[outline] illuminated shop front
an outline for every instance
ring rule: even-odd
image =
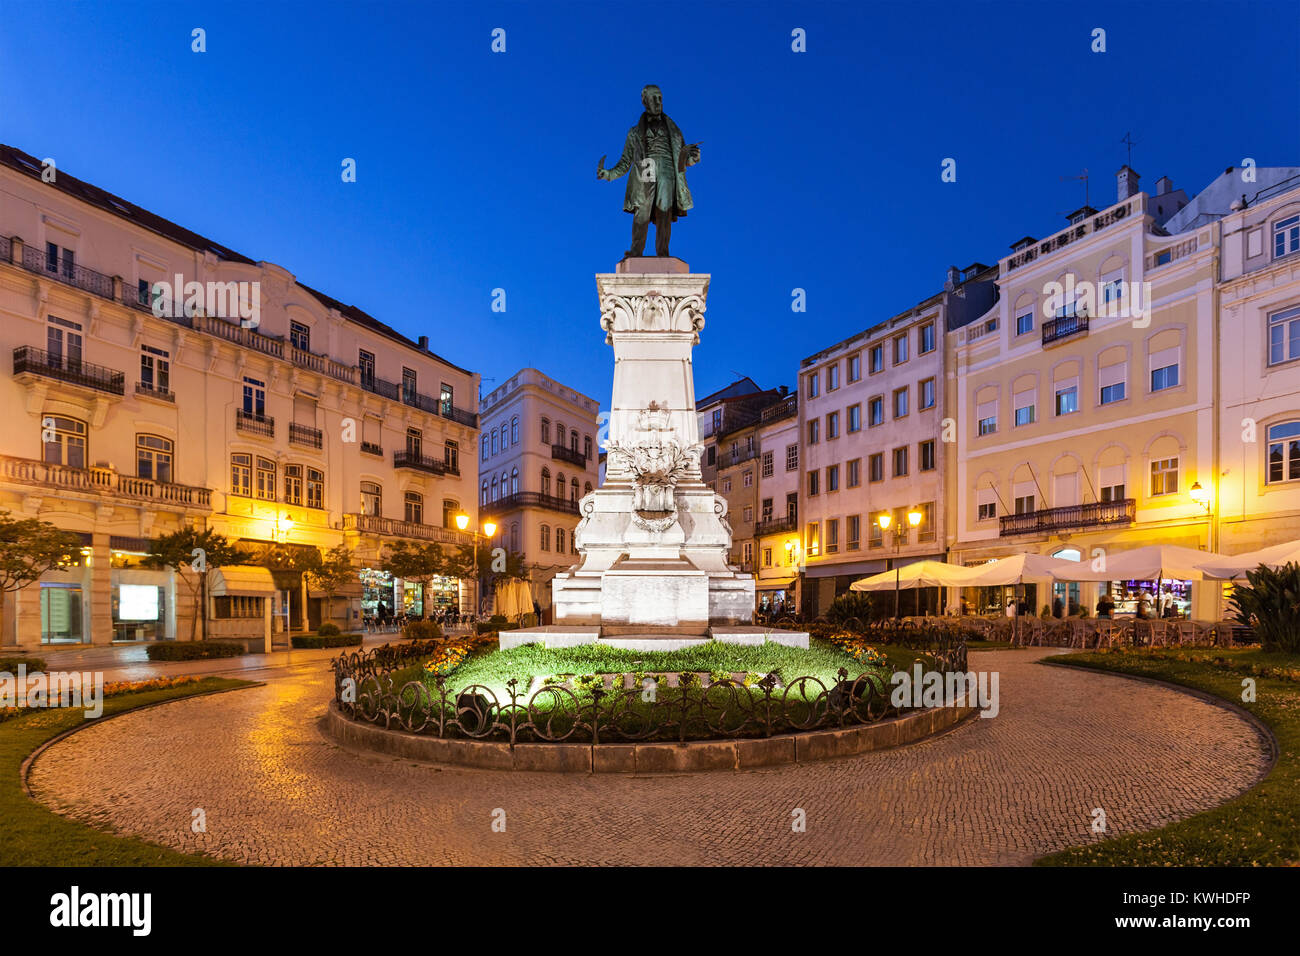
[[[140,566],[147,555],[116,550],[111,553],[111,616],[114,641],[147,641],[170,640],[175,639],[175,618],[173,576],[171,571],[148,569]]]
[[[409,618],[420,618],[426,615],[433,616],[442,611],[452,611],[460,606],[460,580],[453,577],[435,576],[424,588],[420,583],[395,577],[390,573],[379,569],[363,568],[359,573],[362,591],[361,607],[363,617],[367,619],[379,618],[381,610],[387,615],[405,615]]]

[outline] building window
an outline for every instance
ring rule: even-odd
[[[1179,459],[1175,457],[1166,459],[1155,460],[1151,462],[1151,496],[1175,494],[1178,490],[1178,475]]]
[[[510,446],[508,428],[507,422],[503,420],[500,424],[499,430],[500,436],[500,446],[503,451]]]
[[[919,354],[926,354],[935,350],[936,346],[935,332],[935,328],[933,324],[928,324],[921,327],[919,335]]]
[[[936,403],[935,382],[935,378],[928,378],[918,383],[919,398],[918,403],[921,410],[929,409],[934,407]]]
[[[861,483],[861,458],[848,461],[846,467],[846,483],[849,488],[859,487]]]
[[[851,406],[847,409],[848,419],[848,433],[854,433],[860,431],[861,427],[861,404],[856,404]]]
[[[359,358],[358,362],[361,387],[373,390],[375,381],[376,367],[375,354],[365,350],[359,350]]]
[[[1016,317],[1016,335],[1022,335],[1027,334],[1032,332],[1034,328],[1034,315],[1032,310]]]
[[[978,504],[978,511],[977,520],[981,521],[994,519],[996,516],[996,502],[983,502]]]
[[[705,464],[710,467],[713,467],[716,463],[716,446],[712,444],[707,446],[705,457]]]
[[[540,527],[540,537],[539,546],[542,551],[550,551],[550,526],[543,523]]]
[[[480,498],[480,506],[486,506],[489,502],[489,488],[487,480],[485,479],[481,483]]]
[[[1032,513],[1035,509],[1035,496],[1032,494],[1016,497],[1014,508],[1015,514],[1025,514]]]
[[[140,385],[151,392],[170,393],[170,371],[169,352],[146,345],[141,346]]]
[[[519,420],[517,416],[513,416],[511,420],[510,430],[511,438],[511,444],[514,445],[518,444],[519,438]]]
[[[868,405],[868,425],[873,427],[883,423],[883,397],[874,397],[869,400]]]
[[[742,474],[742,487],[753,487],[753,476],[752,469],[747,469]],[[575,481],[575,490],[576,488],[576,479]]]
[[[977,426],[978,434],[982,436],[997,432],[997,403],[996,399],[992,401],[979,403],[976,408]]]
[[[1300,250],[1300,214],[1283,220],[1274,225],[1274,259]]]
[[[404,520],[410,523],[423,524],[423,496],[417,492],[409,491],[404,494]]]
[[[807,393],[809,398],[816,398],[820,393],[820,385],[819,374],[815,372],[807,378]],[[719,415],[716,411],[714,415]]]
[[[302,477],[303,469],[301,465],[291,464],[285,466],[284,491],[284,501],[288,504],[301,505],[303,489]]]
[[[570,502],[576,504],[579,497],[579,483],[577,477],[570,478]]]
[[[406,432],[406,451],[408,456],[415,458],[422,458],[422,433],[420,429],[414,428],[408,428]]]
[[[251,454],[231,454],[231,493],[236,496],[251,497]]]
[[[47,463],[79,468],[85,468],[87,464],[87,447],[88,431],[86,423],[79,420],[62,416],[44,416],[42,423],[43,460]]]
[[[551,445],[551,424],[548,418],[541,419],[540,432],[541,443],[545,446]]]
[[[769,497],[762,499],[761,506],[761,522],[766,523],[772,521],[774,504],[774,499]]]
[[[1099,404],[1108,404],[1121,401],[1126,397],[1126,365],[1122,363],[1101,367],[1098,372],[1100,389],[1099,398]]]
[[[324,471],[308,467],[307,471],[306,490],[306,507],[318,509],[324,509]]]
[[[761,465],[761,477],[766,478],[772,477],[774,473],[774,456],[772,450],[762,452]]]
[[[860,530],[861,524],[859,515],[851,515],[846,518],[846,550],[851,551],[860,550]]]
[[[922,513],[922,518],[917,530],[917,541],[935,540],[936,536],[933,519],[934,513],[934,502],[921,503],[918,510]]]
[[[264,616],[264,598],[248,596],[218,596],[213,598],[213,614],[216,619],[256,619]]]
[[[722,479],[722,494],[730,494],[732,490],[732,481],[730,477],[726,477]]]
[[[861,380],[861,353],[856,353],[848,358],[847,365],[847,376],[849,384]]]
[[[839,490],[839,465],[829,465],[826,469],[826,483],[828,492],[835,492]]]
[[[883,453],[875,453],[869,456],[868,462],[869,466],[868,470],[869,472],[868,478],[869,482],[879,482],[884,480]]]
[[[449,471],[455,473],[459,473],[459,447],[457,442],[453,440],[446,440],[444,443],[444,462]]]
[[[172,477],[173,443],[169,440],[160,436],[139,433],[136,437],[137,465],[137,477],[163,482],[170,482]]]
[[[909,391],[907,387],[902,387],[893,391],[893,416],[895,419],[907,416],[909,412]]]
[[[763,549],[763,568],[772,568],[772,549],[768,547]]]
[[[838,519],[828,519],[826,523],[826,553],[836,553],[839,549],[839,523]]]
[[[1125,497],[1125,483],[1117,483],[1119,484],[1104,485],[1100,490],[1100,501],[1105,502],[1123,501]]]
[[[789,444],[786,449],[786,471],[793,471],[798,469],[799,465],[799,446],[796,444]]]
[[[1267,483],[1275,483],[1300,479],[1300,421],[1290,421],[1269,426],[1267,432],[1268,444]]]
[[[908,472],[908,448],[904,446],[893,451],[893,477],[907,476]]]
[[[826,430],[828,439],[833,439],[838,438],[839,432],[839,412],[829,412],[826,418],[827,428]]]
[[[486,461],[489,456],[489,438],[487,434],[481,436],[481,460]]]
[[[868,366],[870,374],[880,373],[883,369],[883,345],[879,344],[870,348],[868,352]]]
[[[816,556],[820,554],[820,527],[818,522],[813,522],[808,524],[807,529],[805,547],[805,551],[808,556]]]
[[[440,390],[439,399],[440,413],[445,417],[449,417],[454,406],[454,390],[452,386],[446,383],[440,383]]]
[[[548,468],[543,467],[541,474],[541,494],[548,497],[551,493],[551,475]]]
[[[512,496],[519,494],[519,488],[518,467],[512,468],[510,480],[510,493]]]
[[[402,372],[402,402],[413,405],[417,403],[417,375],[415,370],[403,367]]]
[[[583,437],[583,452],[584,458],[589,462],[592,458],[593,444],[590,434]]]
[[[808,496],[813,497],[818,496],[820,492],[820,473],[814,470],[807,473],[807,478]]]
[[[265,403],[266,395],[264,382],[248,377],[243,378],[243,412],[247,415],[259,418],[265,418]]]
[[[883,531],[880,526],[876,521],[869,521],[869,535],[868,544],[869,548],[881,548],[883,545]]]
[[[382,487],[379,483],[370,481],[362,481],[360,485],[361,499],[361,514],[371,516],[382,516]]]
[[[908,337],[905,333],[893,338],[893,364],[898,365],[906,362],[909,358],[908,347]]]
[[[567,432],[565,426],[561,423],[556,423],[556,444],[563,447],[566,443]]]
[[[310,351],[310,328],[301,322],[291,321],[290,326],[290,338],[292,347],[305,352]]]
[[[1268,336],[1269,344],[1268,365],[1274,365],[1300,358],[1300,306],[1270,315],[1268,321]]]
[[[560,527],[555,528],[555,548],[556,552],[561,554],[565,553],[566,535],[565,529]]]
[[[1077,385],[1071,385],[1057,389],[1055,393],[1055,415],[1060,416],[1078,411],[1078,390]]]
[[[453,499],[443,499],[442,506],[443,517],[442,524],[443,528],[451,528],[455,527],[455,517],[460,511],[460,506],[458,501]]]
[[[836,390],[839,386],[839,372],[838,363],[827,366],[827,391],[831,391]]]
[[[820,419],[813,419],[808,422],[808,442],[810,445],[819,443],[820,425]]]
[[[256,460],[254,493],[258,499],[274,501],[276,497],[276,465],[273,460],[258,456]]]
[[[924,472],[934,470],[936,466],[935,445],[934,439],[919,443],[918,448],[919,470]]]
[[[1175,363],[1151,369],[1151,391],[1153,392],[1175,387],[1179,384],[1179,365]]]
[[[489,502],[494,502],[498,501],[501,493],[499,478],[494,474],[491,479],[490,493]]]

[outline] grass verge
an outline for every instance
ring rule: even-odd
[[[0,841],[0,866],[158,866],[225,865],[210,857],[183,854],[133,837],[120,837],[65,818],[28,798],[22,786],[21,769],[25,760],[45,742],[88,721],[82,710],[60,708],[37,710],[0,722],[0,818],[4,824],[4,839]],[[163,701],[250,685],[247,681],[211,678],[182,686],[117,695],[104,699],[104,717]]]
[[[1242,707],[1268,726],[1278,741],[1278,759],[1271,772],[1250,791],[1217,808],[1149,832],[1062,851],[1039,859],[1035,865],[1161,866],[1226,866],[1293,865],[1300,861],[1300,662],[1293,656],[1264,653],[1258,649],[1162,648],[1074,654],[1053,658],[1053,663],[1152,678],[1200,690]],[[1256,681],[1256,701],[1242,702],[1243,680],[1248,677]]]

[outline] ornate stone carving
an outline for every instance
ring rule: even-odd
[[[637,431],[647,437],[631,443],[609,442],[607,448],[614,470],[624,471],[633,475],[633,522],[646,531],[662,532],[677,521],[676,484],[696,467],[703,446],[699,443],[685,445],[674,434],[668,420],[668,409],[653,400],[637,417]]]
[[[627,295],[607,294],[601,298],[601,325],[608,333],[621,332],[693,332],[693,342],[698,342],[698,333],[704,326],[705,301],[701,296],[693,294],[676,296],[650,291],[642,295]]]

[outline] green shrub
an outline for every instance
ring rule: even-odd
[[[404,631],[404,637],[409,640],[437,640],[443,638],[443,629],[437,622],[420,620],[407,624]]]
[[[1300,653],[1300,564],[1289,563],[1283,567],[1275,569],[1262,565],[1256,570],[1245,572],[1249,586],[1236,586],[1229,602],[1235,618],[1239,623],[1253,628],[1265,652]]]
[[[342,632],[338,625],[331,622],[325,622],[320,625],[316,633],[322,637],[328,637],[339,636]]]
[[[826,622],[837,628],[856,623],[860,628],[881,615],[878,605],[871,593],[850,591],[834,599],[825,613]]]
[[[489,623],[494,624],[502,624],[506,623],[507,619],[504,615],[495,614],[489,617]]]
[[[503,621],[497,621],[490,619],[488,622],[476,622],[476,633],[481,634],[509,630],[518,629],[519,625],[516,623]]]
[[[25,666],[27,673],[44,672],[47,666],[44,659],[35,657],[2,657],[0,661],[0,672],[16,674],[20,665]]]
[[[312,635],[292,635],[291,640],[292,647],[296,649],[314,649],[355,646],[360,646],[363,641],[363,637],[360,633],[350,634],[337,633],[330,635],[319,633]]]
[[[169,641],[148,644],[147,655],[151,661],[185,661],[239,656],[246,653],[244,646],[240,643],[217,641],[193,641],[179,642]]]

